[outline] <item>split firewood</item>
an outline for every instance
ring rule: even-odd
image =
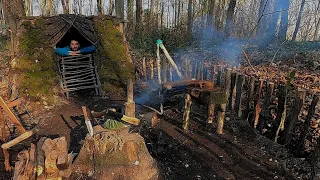
[[[37,179],[41,176],[44,176],[44,163],[45,155],[43,149],[42,151],[42,147],[44,143],[44,142],[46,139],[46,137],[41,137],[37,144],[36,153],[36,163]]]
[[[56,162],[59,155],[59,151],[58,153],[55,144],[57,143],[57,139],[52,140],[50,139],[46,139],[43,144],[42,149],[44,151],[45,155],[45,172],[48,173],[48,174],[57,172],[58,170]]]
[[[60,154],[57,159],[57,166],[59,170],[63,170],[68,168],[69,165],[68,160],[68,156],[67,143],[65,139],[65,137],[61,137],[60,139],[59,137],[57,144],[57,148],[60,152]]]

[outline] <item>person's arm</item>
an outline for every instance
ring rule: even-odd
[[[95,50],[94,46],[90,46],[80,49],[80,52],[81,54],[90,53],[94,52]]]
[[[69,47],[65,47],[63,48],[56,48],[55,50],[56,54],[63,56],[69,56],[69,49],[70,51]]]

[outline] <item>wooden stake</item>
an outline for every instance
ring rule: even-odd
[[[189,119],[190,119],[191,105],[192,103],[190,94],[186,93],[185,100],[185,109],[183,117],[184,121],[183,122],[183,128],[184,132],[187,132],[188,131]]]
[[[223,132],[224,121],[226,109],[226,104],[220,104],[220,110],[218,112],[218,117],[217,128],[216,132],[219,134],[222,134]]]
[[[264,100],[264,104],[263,108],[264,107],[263,113],[264,119],[263,117],[263,122],[261,122],[260,132],[262,132],[263,129],[267,126],[267,122],[270,118],[270,110],[269,108],[272,98],[275,85],[273,82],[268,82],[267,85],[268,86],[266,94]]]
[[[233,110],[233,94],[236,83],[236,79],[237,75],[234,71],[232,74],[231,72],[231,85],[230,89],[229,102],[228,108],[231,110]]]
[[[169,80],[172,81],[173,81],[173,69],[171,65],[169,68]]]
[[[147,81],[147,74],[146,63],[145,56],[143,59],[143,72],[144,80]]]
[[[215,80],[216,74],[215,76],[216,70],[217,70],[216,65],[214,65],[212,71],[213,69],[212,76],[212,80],[215,84]]]
[[[280,127],[282,118],[286,108],[286,98],[287,90],[286,85],[281,84],[281,85],[278,86],[277,99],[278,97],[278,105],[277,116],[273,124],[273,126],[271,130],[271,135],[270,133],[271,138],[277,141],[277,135],[279,131],[278,131]]]
[[[152,58],[150,61],[150,79],[153,80],[154,78],[154,61]]]
[[[208,104],[208,119],[207,123],[210,124],[212,124],[214,119],[214,114],[215,104],[211,102]]]
[[[259,122],[259,118],[261,110],[262,110],[260,98],[261,98],[261,93],[264,80],[263,79],[259,79],[259,84],[256,95],[255,102],[256,106],[255,104],[254,119],[254,128],[257,128],[257,126]]]
[[[218,66],[218,70],[217,79],[217,83],[215,83],[219,86],[221,86],[221,82],[222,72],[222,68],[219,64]]]
[[[31,137],[31,136],[39,131],[37,128],[35,128],[30,131],[28,131],[24,133],[12,140],[1,145],[3,146],[0,146],[4,149],[7,149],[15,145],[28,138]]]
[[[252,107],[251,107],[254,103],[253,104],[254,100],[254,92],[255,78],[253,77],[251,77],[249,81],[247,99],[246,109],[244,113],[243,117],[249,120],[250,125],[251,124],[251,120],[248,119],[248,117],[249,114],[252,109]]]
[[[160,56],[159,45],[157,45],[157,65],[156,63],[157,67],[158,79],[158,83],[161,84],[162,84],[161,77],[161,66],[160,61],[161,63]]]
[[[167,81],[167,77],[168,65],[166,61],[165,60],[162,64],[162,77],[163,75],[162,79],[162,83],[166,83]]]
[[[245,78],[245,76],[241,74],[237,76],[236,87],[236,94],[235,109],[236,112],[238,117],[241,117],[242,112],[241,107],[241,98],[243,86]]]
[[[197,79],[197,70],[198,70],[197,66],[198,62],[197,61],[193,67],[193,72],[192,77],[195,79]]]
[[[204,80],[204,63],[205,62],[201,61],[201,80]]]
[[[227,94],[228,99],[230,95],[231,83],[231,74],[232,70],[231,68],[227,68],[226,70],[225,79],[225,91]]]
[[[304,127],[301,133],[300,138],[299,146],[300,152],[304,152],[305,148],[305,140],[308,134],[311,120],[315,113],[315,110],[319,100],[319,95],[314,95],[313,98],[311,105],[309,107],[308,114],[306,119],[304,123]]]
[[[135,117],[135,110],[134,93],[133,83],[132,79],[130,79],[128,80],[127,89],[127,102],[125,104],[125,115],[131,117]]]
[[[39,141],[37,142],[36,151],[36,163],[35,161],[36,167],[37,177],[38,177],[43,174],[44,174],[44,170],[45,166],[44,167],[45,162],[44,164],[45,158],[45,154],[43,150],[42,151],[42,147],[44,143],[44,142],[46,139],[46,137],[41,137]]]

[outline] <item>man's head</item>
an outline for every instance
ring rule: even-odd
[[[76,40],[71,40],[70,45],[70,49],[73,51],[78,51],[80,47],[80,45],[78,41]]]

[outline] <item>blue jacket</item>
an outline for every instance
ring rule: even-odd
[[[56,48],[55,53],[56,51],[56,54],[63,56],[69,56],[69,51],[71,51],[70,47],[68,45],[67,47],[61,48]],[[87,46],[89,47],[80,48],[80,53],[83,54],[90,53],[94,52],[95,49],[94,46]]]

